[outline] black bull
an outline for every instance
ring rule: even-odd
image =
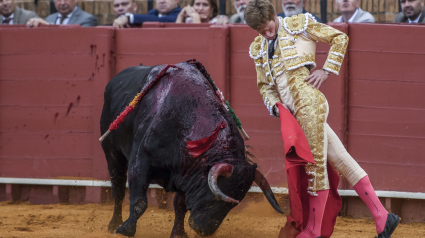
[[[216,94],[211,83],[207,79],[208,75],[201,64],[184,62],[176,65],[181,69],[168,69],[167,74],[158,81],[147,93],[124,122],[103,141],[102,145],[107,161],[112,184],[112,195],[115,201],[113,216],[108,230],[129,236],[135,235],[137,221],[147,208],[147,190],[150,183],[160,185],[167,191],[177,192],[174,199],[175,219],[171,237],[185,237],[184,220],[186,212],[190,210],[189,224],[199,235],[208,236],[215,232],[229,211],[244,197],[254,181],[258,184],[275,210],[282,212],[265,178],[256,168],[256,164],[252,165],[246,161],[244,142],[233,119]],[[102,134],[106,132],[110,124],[124,109],[141,89],[152,81],[164,65],[152,67],[139,66],[125,69],[112,79],[106,87],[104,95],[104,105],[100,122]],[[188,153],[187,142],[209,137],[222,121],[227,125],[220,130],[216,139],[208,150],[194,158]],[[124,198],[127,175],[127,170],[130,195],[130,216],[123,224],[122,217],[122,202]]]

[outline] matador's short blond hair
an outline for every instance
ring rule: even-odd
[[[275,10],[272,4],[267,0],[251,0],[248,4],[246,9],[244,13],[244,17],[247,24],[248,25],[255,30],[260,30],[267,22],[268,21],[274,20]]]

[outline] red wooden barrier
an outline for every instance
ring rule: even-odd
[[[349,151],[353,156],[368,173],[375,188],[381,190],[425,192],[425,161],[423,157],[423,148],[425,144],[425,103],[425,89],[423,69],[425,60],[424,26],[388,25],[369,24],[365,25],[357,24],[350,24],[349,62]]]
[[[116,73],[128,67],[142,64],[147,65],[172,64],[181,62],[191,58],[195,58],[204,64],[209,73],[226,98],[228,98],[229,86],[229,69],[228,56],[229,27],[211,26],[207,24],[198,24],[201,26],[187,28],[169,27],[173,24],[161,24],[161,28],[133,29],[128,29],[116,30]]]
[[[114,30],[110,28],[47,27],[36,29],[8,28],[1,28],[0,47],[0,177],[50,178],[62,176],[83,177],[89,177],[99,179],[108,179],[104,155],[98,157],[100,148],[97,139],[100,135],[99,126],[100,111],[103,104],[103,93],[105,85],[113,75],[114,62],[111,56],[114,45],[113,40]]]
[[[154,22],[144,22],[142,26],[142,28],[191,28],[208,27],[213,25],[214,24],[205,23],[195,24],[177,23],[172,23]]]
[[[261,169],[273,186],[285,186],[286,182],[282,144],[278,120],[268,115],[256,85],[254,64],[248,55],[248,48],[257,33],[243,25],[231,25],[226,27],[199,25],[183,28],[179,25],[159,24],[159,27],[115,30],[111,28],[49,27],[37,29],[25,29],[21,27],[0,27],[0,177],[48,178],[68,176],[101,179],[109,179],[103,153],[97,140],[99,136],[99,121],[103,100],[103,91],[106,84],[115,74],[127,67],[141,64],[150,65],[182,62],[189,58],[195,58],[204,63],[212,77],[231,103],[251,138],[247,143],[253,147]],[[349,109],[348,126],[348,150],[370,175],[374,186],[380,190],[410,191],[425,192],[423,170],[425,162],[421,160],[420,149],[424,143],[424,127],[421,119],[425,118],[423,107],[423,84],[421,80],[421,70],[425,48],[420,42],[423,26],[377,25],[338,24],[333,26],[349,34],[348,69],[346,60],[339,76],[330,76],[321,89],[328,99],[330,106],[329,123],[343,141],[347,143],[347,106]],[[319,43],[317,49],[317,66],[321,68],[330,47]],[[410,44],[404,44],[406,37],[410,40]]]

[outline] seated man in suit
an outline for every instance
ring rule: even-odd
[[[0,13],[2,16],[0,19],[0,24],[10,24],[8,25],[17,24],[26,24],[27,21],[31,18],[39,18],[39,17],[35,12],[26,10],[21,8],[17,7],[16,6],[15,0],[0,0]]]
[[[128,13],[116,19],[113,24],[114,27],[121,28],[129,27],[129,25],[135,24],[139,25],[145,22],[175,22],[179,13],[180,13],[181,9],[178,5],[179,0],[156,0],[156,9],[149,11],[147,15],[135,14]]]
[[[402,10],[396,17],[394,23],[410,23],[408,24],[417,23],[425,23],[425,17],[424,0],[400,0],[400,2]]]
[[[229,20],[229,23],[246,23],[244,19],[244,14],[246,7],[250,0],[234,0],[234,6],[237,12],[237,13],[231,16]]]
[[[363,10],[359,8],[359,0],[336,0],[335,3],[335,7],[340,11],[341,15],[341,16],[335,19],[334,22],[339,22],[360,23],[374,23],[375,21],[374,17],[368,12]]]
[[[306,13],[308,12],[304,9],[304,5],[305,5],[307,0],[281,0],[281,4],[283,11],[282,13],[277,14],[277,16],[279,16],[283,18],[288,17],[292,17],[290,16],[297,15],[302,13]],[[321,23],[321,19],[314,15],[315,14],[310,13],[315,19],[317,22]]]
[[[27,26],[31,28],[33,27],[37,27],[40,25],[48,25],[53,24],[51,25],[72,24],[78,24],[84,27],[96,26],[97,22],[96,18],[92,15],[80,9],[77,5],[77,0],[54,0],[55,6],[58,12],[50,15],[44,20],[40,18],[32,18],[27,22]]]
[[[137,5],[135,1],[133,0],[114,0],[113,2],[113,6],[116,17],[117,18],[128,13],[132,14],[136,13],[137,9]]]
[[[113,8],[116,16],[114,20],[122,16],[127,16],[131,14],[135,14],[137,11],[138,6],[137,5],[135,1],[136,0],[114,0],[113,3]],[[109,24],[105,24],[105,26],[112,26],[113,24],[111,23]]]

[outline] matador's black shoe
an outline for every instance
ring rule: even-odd
[[[377,235],[379,236],[374,238],[390,238],[392,234],[401,220],[402,219],[398,216],[394,214],[390,213],[388,213],[388,215],[384,230],[384,231]]]

